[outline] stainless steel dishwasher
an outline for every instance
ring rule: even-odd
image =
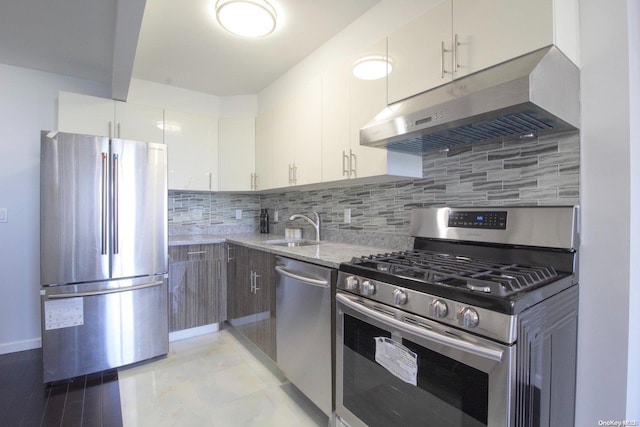
[[[299,389],[330,418],[333,407],[333,371],[332,362],[334,353],[333,348],[333,297],[336,270],[308,263],[277,256],[276,271],[278,275],[276,285],[277,365],[291,383]]]

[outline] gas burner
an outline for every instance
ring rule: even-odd
[[[367,256],[353,259],[352,264],[363,268],[436,285],[449,286],[463,289],[473,292],[479,292],[503,297],[527,289],[546,283],[558,277],[556,270],[550,266],[532,266],[513,263],[506,263],[493,260],[452,254],[432,252],[423,250],[414,250]]]

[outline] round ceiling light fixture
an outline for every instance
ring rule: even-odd
[[[358,59],[353,63],[352,72],[355,77],[364,80],[374,80],[382,78],[388,75],[392,71],[393,67],[392,61],[384,55],[369,55]]]
[[[242,37],[257,38],[265,36],[273,32],[276,27],[276,12],[273,6],[265,0],[217,0],[215,3],[215,15],[217,20],[223,28],[231,33]]]

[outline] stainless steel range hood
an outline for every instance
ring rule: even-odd
[[[551,46],[464,77],[391,105],[360,130],[360,144],[401,152],[420,153],[451,148],[460,144],[527,135],[540,135],[578,129],[579,123],[579,69],[555,47]]]

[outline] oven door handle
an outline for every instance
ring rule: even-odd
[[[440,334],[439,333],[420,328],[387,316],[363,306],[353,301],[346,296],[341,294],[336,294],[337,301],[343,304],[347,307],[364,315],[372,318],[388,326],[409,332],[437,343],[485,358],[500,362],[503,362],[503,351],[487,348],[458,339]]]

